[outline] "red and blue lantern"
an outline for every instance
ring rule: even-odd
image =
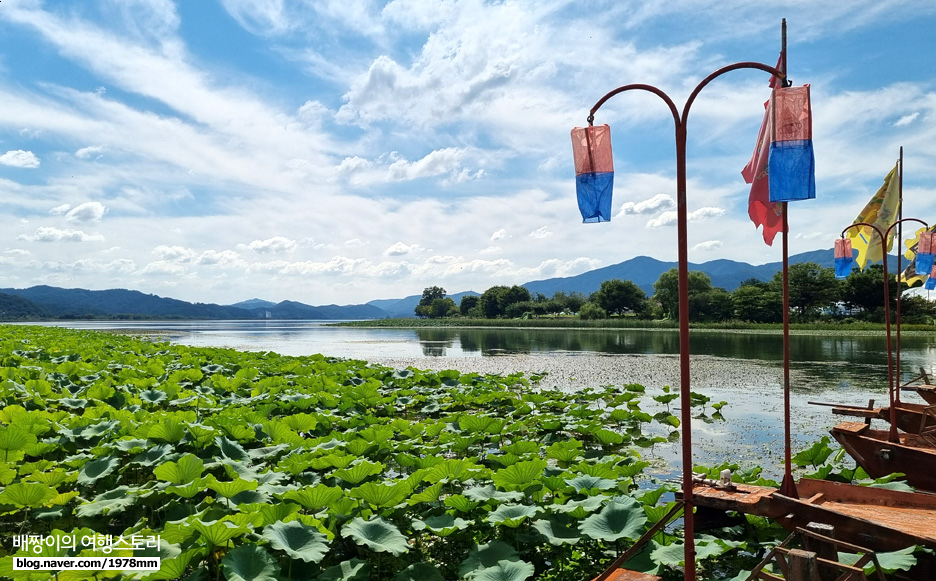
[[[576,127],[571,131],[576,177],[576,189],[579,209],[585,223],[610,222],[613,184],[613,164],[610,133],[610,128],[607,124],[598,126]]]
[[[852,271],[854,260],[851,240],[847,238],[840,238],[835,240],[834,250],[835,264],[835,274],[836,278],[847,278]]]
[[[812,128],[809,84],[799,87],[789,87],[775,88],[771,97],[772,131],[768,162],[769,202],[786,202],[815,198],[815,164],[812,140]]]
[[[915,268],[916,274],[921,274],[925,275],[929,273],[933,270],[934,262],[934,258],[936,258],[936,233],[924,230],[920,235],[916,250],[915,261]]]

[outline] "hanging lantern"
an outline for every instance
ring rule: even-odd
[[[847,278],[851,272],[854,261],[851,240],[848,238],[840,238],[835,240],[834,250],[835,272],[836,278]]]
[[[812,141],[812,127],[809,84],[801,87],[780,87],[773,90],[770,103],[772,119],[772,131],[768,162],[769,202],[784,202],[815,198],[815,165]]]
[[[930,272],[928,277],[924,284],[924,288],[927,290],[932,290],[936,289],[936,264]]]
[[[576,177],[576,189],[579,208],[584,222],[589,223],[610,221],[613,183],[613,164],[609,126],[605,125],[574,128],[571,133]]]
[[[915,270],[917,274],[927,274],[933,269],[934,263],[934,258],[936,258],[936,233],[924,230],[920,235],[916,250],[915,265]]]

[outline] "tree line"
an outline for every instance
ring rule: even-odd
[[[677,268],[663,273],[653,285],[654,293],[650,297],[632,281],[613,279],[602,282],[600,288],[589,296],[579,292],[557,292],[550,298],[540,293],[532,294],[523,286],[493,286],[479,295],[465,295],[458,304],[446,295],[445,289],[437,286],[425,288],[415,312],[418,317],[433,318],[459,317],[492,319],[505,318],[529,318],[549,316],[573,316],[585,319],[598,319],[612,317],[634,317],[642,319],[675,319],[679,316]],[[789,269],[789,300],[791,319],[795,322],[810,322],[825,319],[850,319],[874,322],[884,322],[884,296],[883,269],[881,265],[871,265],[863,271],[854,270],[845,280],[835,278],[833,269],[808,262],[791,265]],[[710,277],[702,271],[690,271],[688,275],[689,321],[702,322],[737,321],[759,323],[777,323],[783,321],[782,274],[778,271],[770,281],[747,279],[733,292],[712,285]],[[903,297],[901,307],[901,321],[909,323],[930,323],[936,315],[933,304],[920,297]],[[898,286],[895,277],[891,276],[888,285],[891,302],[895,303]],[[900,282],[900,289],[908,286]]]

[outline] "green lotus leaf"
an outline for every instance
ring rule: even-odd
[[[317,485],[289,491],[283,494],[282,498],[285,500],[291,500],[301,505],[305,508],[314,511],[333,505],[339,499],[345,494],[341,488],[328,486],[324,484],[317,484]]]
[[[492,478],[496,485],[506,490],[522,490],[531,484],[539,482],[543,475],[543,471],[548,465],[546,461],[542,460],[528,460],[530,461],[519,462],[511,466],[497,471]]]
[[[249,455],[240,444],[235,441],[232,441],[222,436],[218,436],[214,438],[214,443],[218,446],[223,456],[237,462],[244,462],[248,463],[252,460]]]
[[[499,434],[503,432],[506,422],[503,420],[489,416],[481,415],[470,415],[466,414],[460,418],[458,423],[460,428],[465,431],[472,433],[478,433]]]
[[[204,464],[202,460],[191,454],[186,454],[176,462],[171,461],[163,463],[154,470],[154,475],[160,480],[166,481],[178,485],[190,482],[201,476],[204,468]]]
[[[394,556],[398,556],[408,551],[409,547],[406,537],[392,524],[379,517],[366,522],[362,517],[357,517],[344,526],[342,530],[343,534],[353,539],[356,543],[365,545],[377,552],[389,552]]]
[[[462,459],[446,459],[430,468],[424,477],[425,481],[432,483],[443,482],[464,481],[474,476],[480,468],[477,465],[470,461]]]
[[[221,562],[221,566],[227,581],[278,581],[279,566],[275,558],[263,548],[257,545],[246,544],[239,546],[228,552]]]
[[[446,513],[441,515],[429,517],[422,520],[413,520],[412,524],[414,530],[429,530],[443,537],[450,535],[451,533],[471,526],[472,522],[464,519],[458,518]]]
[[[310,459],[308,465],[317,470],[323,470],[331,468],[345,469],[360,457],[356,455],[339,453],[332,453],[319,457]]]
[[[117,457],[109,456],[89,461],[83,465],[76,481],[80,484],[87,485],[92,484],[98,480],[105,477],[113,472],[120,465],[120,461]]]
[[[18,427],[10,425],[0,427],[0,450],[4,451],[5,455],[12,451],[24,450],[27,446],[37,443],[37,437],[33,434]]]
[[[410,487],[404,482],[400,482],[395,484],[379,484],[372,482],[368,482],[356,488],[351,489],[347,494],[353,498],[359,498],[377,509],[393,507],[402,502],[406,498],[410,491]]]
[[[585,475],[566,480],[567,484],[573,487],[579,493],[595,490],[608,490],[616,487],[617,482],[613,480],[592,476]]]
[[[236,524],[227,520],[219,521],[204,522],[199,519],[194,519],[191,523],[192,528],[196,529],[209,543],[215,546],[224,546],[233,538],[249,533],[250,529],[246,526]]]
[[[376,451],[379,447],[377,445],[362,438],[355,438],[345,444],[345,450],[349,453],[356,457],[361,457],[369,455]]]
[[[564,544],[575,544],[582,538],[578,530],[575,526],[570,527],[560,519],[554,516],[544,519],[540,519],[532,522],[532,526],[539,532],[547,538],[550,544],[557,546]]]
[[[502,524],[511,528],[517,528],[525,519],[534,517],[539,513],[539,509],[535,506],[502,504],[495,510],[488,514],[487,520],[493,524]]]
[[[441,481],[427,487],[419,493],[412,495],[407,501],[411,506],[422,502],[432,503],[433,502],[438,502],[441,496],[443,484]]]
[[[504,454],[498,454],[500,455],[493,454],[488,456],[487,459],[496,462],[502,466],[507,467],[519,462],[522,458],[515,454],[509,453]]]
[[[286,523],[280,522],[264,527],[262,537],[268,541],[273,548],[284,551],[290,558],[310,562],[318,563],[324,558],[328,551],[329,545],[327,537],[314,528],[297,521]]]
[[[421,562],[412,564],[395,576],[392,581],[444,581],[444,578],[436,566],[426,563]]]
[[[494,486],[489,484],[489,485],[467,489],[462,493],[469,499],[481,502],[489,500],[494,500],[501,502],[520,501],[523,497],[523,493],[514,491],[508,492],[498,491]]]
[[[623,434],[605,429],[599,429],[593,434],[600,443],[605,446],[609,446],[621,444],[624,440]]]
[[[70,409],[82,409],[86,407],[89,402],[87,399],[77,398],[72,398],[64,397],[57,400],[60,405]]]
[[[0,495],[0,503],[7,503],[19,507],[39,507],[44,505],[50,500],[56,496],[57,492],[52,488],[44,484],[32,482],[19,482],[7,486]]]
[[[254,490],[258,487],[258,482],[254,480],[247,480],[239,478],[232,481],[217,481],[212,477],[207,484],[208,488],[216,492],[226,498],[231,498],[245,491]]]
[[[533,441],[521,440],[500,448],[505,452],[509,454],[514,454],[522,457],[531,454],[538,454],[541,448],[541,444]]]
[[[212,480],[208,478],[196,478],[196,479],[186,484],[181,485],[167,486],[165,489],[166,492],[185,498],[191,498],[205,491],[208,483]]]
[[[119,487],[96,496],[91,502],[80,505],[76,508],[76,512],[79,517],[91,517],[110,514],[117,514],[122,512],[137,502],[138,496],[129,493],[131,489],[126,486],[119,486]]]
[[[146,466],[151,466],[155,465],[165,456],[173,452],[173,447],[169,444],[159,444],[149,449],[144,452],[139,454],[132,459],[129,463],[137,463]]]
[[[29,475],[25,480],[39,482],[56,489],[62,483],[70,480],[74,480],[78,477],[72,472],[71,473],[61,468],[57,468],[48,472],[35,472]],[[4,466],[0,468],[0,482],[5,485],[11,483],[12,479],[7,482],[3,482],[6,473],[4,469],[10,470]],[[12,471],[14,475],[17,473]]]
[[[366,479],[382,472],[384,468],[383,464],[379,462],[371,462],[366,460],[362,460],[346,469],[336,470],[332,475],[352,485],[358,485]]]
[[[182,423],[168,416],[160,423],[151,426],[147,434],[147,438],[172,444],[180,442],[185,436],[186,430],[186,426]]]
[[[917,558],[913,555],[917,548],[915,545],[901,550],[890,552],[877,552],[875,555],[882,571],[886,574],[891,575],[898,571],[910,571],[917,563]],[[839,562],[850,565],[854,565],[860,559],[861,555],[852,553],[838,552],[838,558]],[[875,571],[875,567],[873,563],[869,563],[864,570],[866,575],[870,578]]]
[[[636,500],[627,496],[621,496],[611,499],[599,513],[593,514],[583,520],[580,526],[581,532],[593,539],[612,542],[622,538],[635,539],[642,534],[646,524],[647,518],[641,504]]]
[[[520,560],[516,550],[508,544],[499,540],[494,540],[490,544],[474,545],[468,556],[459,566],[459,577],[464,578],[468,577],[483,569],[497,567],[498,563],[504,561],[514,562]]]
[[[153,404],[158,403],[167,399],[167,394],[163,391],[155,389],[147,389],[149,390],[141,391],[139,394],[140,399],[145,403]]]
[[[239,511],[250,516],[252,525],[258,529],[281,521],[285,523],[296,519],[295,515],[299,512],[301,507],[296,504],[288,502],[281,502],[276,504],[258,503],[238,503],[237,507]]]
[[[356,559],[352,559],[328,568],[319,576],[317,581],[366,581],[370,579],[369,569],[370,565],[365,561]]]
[[[202,555],[204,551],[201,547],[183,552],[176,556],[169,558],[161,558],[159,571],[143,577],[143,581],[157,581],[182,579],[185,573],[193,559]]]
[[[503,560],[498,562],[495,566],[482,569],[478,571],[469,578],[473,581],[523,581],[533,576],[535,572],[535,568],[533,564],[518,560]]]
[[[393,439],[394,435],[394,430],[390,426],[380,425],[374,425],[360,431],[358,435],[365,440],[372,443],[382,444]]]
[[[472,501],[463,495],[459,494],[447,496],[443,502],[447,506],[453,508],[463,513],[469,513],[481,504],[480,502]]]

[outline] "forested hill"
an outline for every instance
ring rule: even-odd
[[[98,290],[68,289],[42,285],[23,289],[0,289],[0,320],[99,319],[200,319],[211,320],[234,319],[321,319],[325,320],[384,318],[389,315],[381,309],[368,305],[339,305],[312,306],[293,301],[275,303],[255,299],[234,305],[195,303],[124,289]]]

